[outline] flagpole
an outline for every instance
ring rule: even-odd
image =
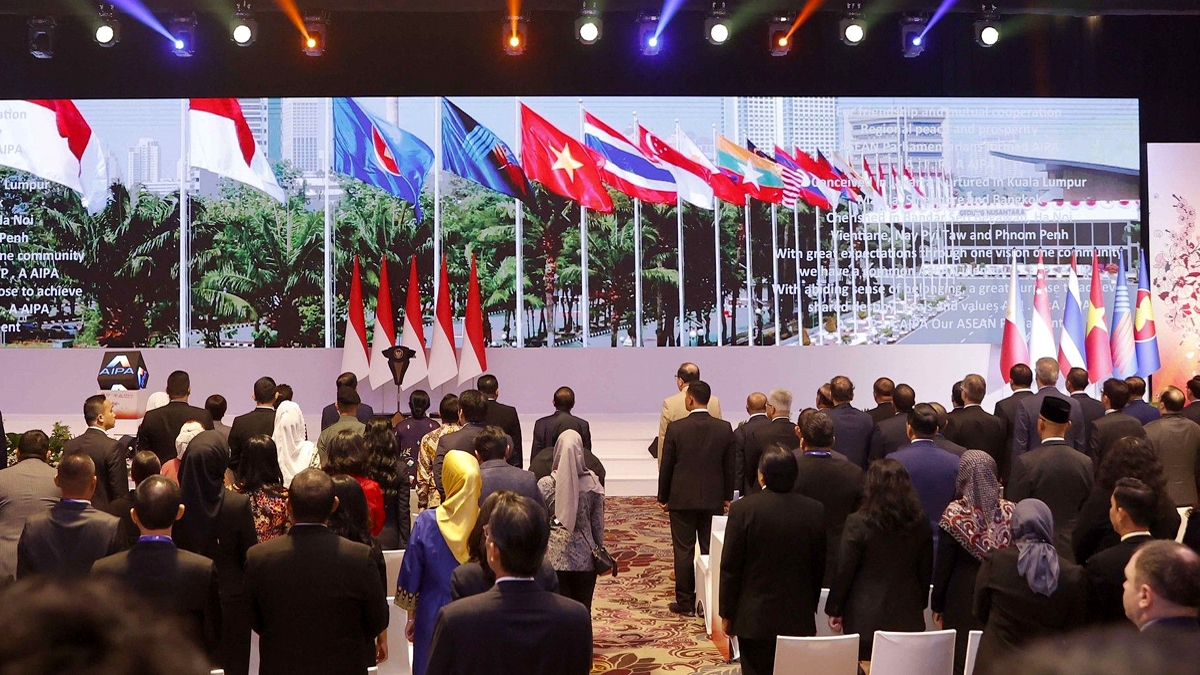
[[[772,263],[772,271],[773,281],[772,288],[773,310],[775,337],[775,345],[779,345],[781,338],[780,309],[780,301],[778,289],[779,285],[778,235],[778,227],[777,216],[778,206],[772,202],[771,207],[772,237],[772,249],[774,253]]]
[[[589,347],[590,323],[589,268],[588,245],[588,238],[586,226],[587,208],[581,204],[580,209],[580,246],[581,268],[581,302],[582,338],[581,343],[583,347]],[[584,117],[583,98],[578,99],[579,111],[580,137],[584,137]]]
[[[854,219],[857,205],[851,200],[847,202],[848,264],[851,270],[851,299],[853,328],[856,340],[861,332],[861,326],[859,316],[858,290],[859,282],[859,261],[856,257]]]
[[[523,202],[518,198],[514,198],[515,204],[515,286],[514,326],[516,333],[516,347],[524,347],[524,333],[523,329],[524,313],[523,216]],[[521,114],[519,98],[514,98],[515,120],[516,133],[515,138],[515,155],[521,157]]]
[[[677,344],[681,345],[689,342],[686,330],[685,309],[685,280],[683,203],[681,191],[677,190],[677,280],[678,302],[678,340]],[[678,119],[675,120],[676,134],[675,144],[677,151],[680,145],[680,128]]]
[[[188,115],[189,107],[189,99],[185,98],[181,100],[181,159],[179,193],[180,228],[179,289],[179,348],[187,348],[190,336],[190,272],[188,264],[190,253],[190,224],[187,189],[190,159]]]
[[[325,327],[325,347],[331,348],[335,347],[333,293],[333,234],[330,192],[332,188],[332,141],[334,132],[332,117],[333,98],[329,97],[326,102],[325,167],[325,186],[323,198],[324,220],[324,281]]]
[[[756,322],[756,309],[754,305],[752,256],[751,241],[751,228],[750,197],[747,193],[745,199],[744,214],[746,268],[747,316],[747,346],[754,346]]]
[[[817,324],[818,344],[824,345],[825,341],[824,331],[825,295],[825,260],[821,250],[820,207],[814,206],[815,248],[817,255],[816,273],[817,293]]]
[[[635,332],[634,345],[638,347],[644,346],[643,337],[643,323],[642,242],[641,219],[641,200],[636,198],[633,200],[634,208],[635,290]],[[633,115],[635,129],[638,123],[636,110]]]
[[[796,302],[797,334],[797,346],[804,346],[803,341],[804,336],[802,278],[801,254],[799,220],[799,201],[793,206],[793,221],[794,237],[793,241],[795,252]]]
[[[842,342],[842,319],[841,315],[842,305],[841,273],[839,257],[839,250],[837,220],[837,210],[840,200],[840,195],[834,202],[830,211],[832,217],[830,225],[831,253],[830,263],[834,294],[831,303],[834,308],[835,318],[835,334],[838,345]]]
[[[440,172],[442,160],[442,151],[441,126],[442,118],[441,114],[442,100],[439,96],[434,102],[434,130],[433,139],[434,143],[433,184],[434,190],[433,203],[434,209],[433,236],[434,306],[436,309],[440,287],[442,248],[440,189]]]
[[[718,347],[724,345],[724,325],[723,304],[720,237],[720,200],[716,195],[714,190],[713,207],[715,286],[716,303],[715,308],[718,321],[716,334]],[[712,127],[713,145],[715,151],[717,143],[717,132],[715,123]]]

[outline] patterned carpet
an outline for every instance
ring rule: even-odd
[[[718,675],[738,671],[736,665],[729,666],[705,633],[703,617],[688,618],[672,614],[667,607],[674,599],[672,556],[667,516],[652,497],[608,497],[605,501],[605,545],[618,563],[618,577],[602,577],[598,582],[593,604],[594,659],[592,672],[610,675],[642,675],[658,673]]]

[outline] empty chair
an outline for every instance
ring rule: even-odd
[[[389,621],[388,638],[389,656],[388,660],[377,666],[377,674],[382,675],[408,675],[412,673],[410,645],[404,634],[404,628],[408,619],[408,612],[393,603],[394,598],[388,598],[389,612]]]
[[[698,612],[702,612],[705,622],[706,634],[712,635],[714,618],[708,591],[710,587],[710,577],[712,576],[710,555],[702,554],[698,542],[695,548],[693,564],[696,583],[696,608]]]
[[[973,630],[969,632],[968,637],[964,675],[973,675],[975,667],[976,656],[982,636],[982,630]]]
[[[210,670],[210,675],[224,675],[224,670],[222,669],[215,669],[211,671]]]
[[[793,637],[777,636],[774,675],[856,675],[858,671],[859,636],[855,634],[850,635],[822,637]]]
[[[385,560],[387,585],[384,592],[394,592],[399,576],[400,569],[402,565],[404,550],[386,550],[382,552]]]
[[[952,675],[953,671],[955,638],[956,630],[944,630],[932,632],[916,633],[877,631],[874,635],[871,675]]]
[[[1177,533],[1176,540],[1177,542],[1182,543],[1189,519],[1192,507],[1182,507],[1177,509],[1181,519],[1181,523]]]
[[[829,626],[827,621],[825,609],[830,590],[822,587],[818,607],[816,613],[816,637],[827,637],[837,635]]]

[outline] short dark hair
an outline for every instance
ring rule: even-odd
[[[453,393],[444,395],[439,404],[439,415],[444,423],[457,423],[459,416],[459,397]]]
[[[479,458],[480,462],[499,459],[504,459],[508,448],[508,437],[500,427],[494,426],[488,426],[474,438],[474,449]]]
[[[556,409],[569,411],[575,406],[575,395],[573,391],[570,387],[563,386],[556,390],[553,397],[553,404]]]
[[[699,368],[696,364],[688,362],[681,364],[676,373],[676,377],[687,384],[700,380],[700,372]]]
[[[159,474],[161,470],[161,461],[157,455],[153,451],[147,450],[141,450],[136,453],[131,461],[130,470],[130,474],[136,486],[149,477]]]
[[[277,409],[282,402],[293,400],[294,394],[293,388],[289,384],[281,383],[276,386],[275,392],[274,407]]]
[[[478,378],[476,388],[477,390],[486,395],[494,395],[498,390],[498,380],[494,375],[488,374],[484,374]]]
[[[830,448],[834,444],[835,436],[834,424],[827,414],[820,411],[815,411],[805,419],[802,413],[801,428],[802,438],[808,446],[816,448]]]
[[[933,406],[927,403],[922,403],[914,406],[913,410],[908,413],[907,422],[917,436],[923,438],[931,438],[936,434],[940,426],[939,414]]]
[[[1103,383],[1102,388],[1103,395],[1109,399],[1110,404],[1114,410],[1122,410],[1129,402],[1131,395],[1131,391],[1127,381],[1115,378],[1110,378]]]
[[[819,404],[824,404],[833,407],[834,403],[831,393],[831,387],[829,383],[825,383],[818,388],[816,397]]]
[[[339,387],[337,391],[336,405],[339,410],[346,410],[357,406],[361,404],[361,399],[356,389],[352,387]]]
[[[178,398],[186,396],[190,393],[190,376],[186,371],[178,370],[171,373],[167,378],[165,391],[169,398]]]
[[[911,411],[916,402],[915,390],[910,385],[902,383],[896,386],[894,392],[892,400],[894,406],[899,413],[906,413]]]
[[[329,475],[319,469],[308,468],[295,475],[289,487],[288,497],[295,522],[310,523],[326,522],[333,510],[335,496],[333,483]]]
[[[1160,399],[1166,412],[1173,413],[1181,412],[1185,404],[1185,399],[1183,393],[1177,387],[1169,386],[1164,389],[1160,395]]]
[[[172,526],[176,519],[181,502],[181,491],[179,485],[169,478],[159,475],[152,475],[139,483],[134,494],[134,508],[139,520],[146,529],[155,530],[162,530]]]
[[[371,533],[373,525],[372,518],[364,490],[359,482],[352,477],[344,474],[331,475],[334,493],[338,500],[338,505],[329,518],[328,525],[330,530],[349,540],[373,546]]]
[[[878,397],[892,397],[895,386],[894,382],[891,378],[881,377],[874,382],[873,389],[873,394]]]
[[[251,436],[245,443],[238,468],[239,484],[244,492],[251,492],[267,486],[282,486],[284,481],[278,459],[278,448],[272,437],[265,434]]]
[[[104,412],[104,405],[107,399],[103,394],[96,394],[85,399],[83,411],[86,422],[90,425],[96,421]]]
[[[89,456],[81,452],[77,452],[62,457],[57,471],[58,483],[65,498],[69,495],[74,496],[85,493],[91,486],[93,481],[96,477],[95,464]]]
[[[506,572],[519,577],[534,577],[541,566],[548,540],[549,532],[547,516],[545,510],[531,499],[506,491],[498,500],[489,520],[489,539],[498,548],[501,565]]]
[[[1186,384],[1189,394],[1195,399],[1200,399],[1200,374],[1190,379]]]
[[[48,436],[41,430],[34,429],[25,432],[21,436],[18,442],[18,457],[33,457],[44,458],[50,449]]]
[[[355,373],[351,372],[344,372],[336,378],[335,382],[338,389],[345,387],[356,388],[358,383],[358,379]]]
[[[798,473],[798,464],[795,456],[788,447],[781,443],[773,443],[764,450],[758,465],[758,471],[762,474],[764,487],[774,493],[789,493],[795,485]]]
[[[1188,547],[1171,540],[1155,540],[1142,545],[1135,554],[1137,558],[1134,568],[1137,582],[1150,586],[1154,592],[1173,604],[1190,608],[1200,608],[1200,557]]]
[[[951,390],[951,403],[956,407],[964,407],[966,404],[963,397],[963,381],[959,380],[953,384]]]
[[[690,396],[695,402],[706,407],[711,399],[711,387],[705,382],[701,380],[697,380],[687,385],[687,392],[686,396]]]
[[[467,422],[481,423],[485,420],[487,409],[487,400],[483,393],[477,390],[468,390],[459,395],[458,405],[462,416]]]
[[[1009,379],[1011,383],[1021,387],[1028,388],[1032,386],[1033,380],[1033,371],[1027,364],[1021,363],[1017,363],[1012,366],[1009,371]]]
[[[982,375],[972,373],[964,377],[962,381],[962,397],[964,401],[974,404],[978,404],[982,402],[986,395],[986,381]]]
[[[275,400],[276,392],[276,383],[274,379],[266,376],[260,378],[254,383],[253,390],[253,395],[256,403],[261,405],[271,403]]]
[[[369,455],[361,433],[350,429],[342,429],[331,438],[326,446],[327,462],[324,468],[330,475],[342,473],[357,476],[366,476],[369,466]]]
[[[228,406],[226,399],[221,394],[213,394],[208,397],[205,402],[204,407],[208,411],[214,422],[219,421],[225,416]]]
[[[1159,500],[1155,491],[1139,479],[1127,477],[1119,479],[1112,493],[1112,497],[1118,507],[1124,510],[1130,517],[1134,524],[1148,528],[1156,516]]]
[[[832,400],[836,404],[853,401],[854,397],[854,386],[852,382],[848,377],[839,375],[830,380],[830,392]]]
[[[1076,391],[1083,391],[1090,385],[1090,376],[1086,369],[1079,367],[1072,367],[1068,372],[1066,378],[1067,385],[1072,389]]]
[[[1144,396],[1146,392],[1146,382],[1144,378],[1135,375],[1125,379],[1125,382],[1129,385],[1130,397],[1133,398],[1140,398]]]
[[[429,393],[422,389],[415,389],[410,394],[409,399],[410,413],[413,419],[424,419],[431,404]]]

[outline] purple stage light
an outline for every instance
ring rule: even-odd
[[[169,41],[174,46],[176,39],[154,15],[147,7],[138,0],[113,0],[113,5],[118,8],[124,13],[129,15],[161,35]]]

